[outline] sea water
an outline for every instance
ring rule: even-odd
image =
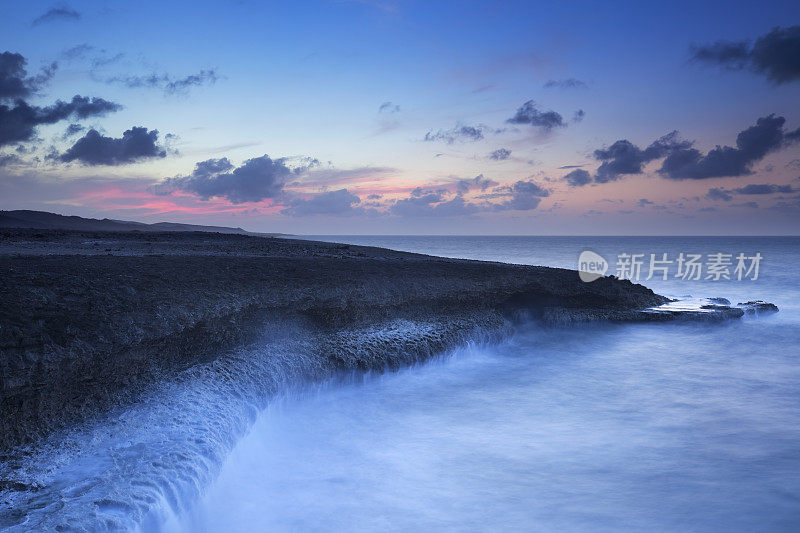
[[[589,249],[606,258],[613,269],[620,254],[643,254],[642,281],[659,293],[674,297],[724,297],[736,303],[760,298],[778,304],[781,313],[719,324],[600,325],[559,329],[523,328],[510,340],[494,346],[467,346],[429,364],[348,384],[309,392],[271,404],[233,451],[218,477],[195,508],[180,520],[182,529],[200,531],[619,531],[800,531],[800,238],[772,238],[340,237],[313,238],[443,256],[575,268],[579,253]],[[677,265],[645,282],[651,253],[660,259],[675,260],[683,254],[732,254],[731,280],[676,278]],[[758,278],[735,279],[735,257],[741,253],[748,257],[761,254]]]
[[[89,441],[91,452],[54,453],[30,468],[47,470],[46,483],[21,523],[6,522],[15,531],[59,526],[125,528],[147,531],[659,531],[800,531],[800,238],[315,237],[315,238],[444,256],[575,268],[579,254],[589,249],[607,259],[611,275],[621,254],[642,254],[641,282],[671,298],[722,297],[736,303],[759,298],[779,305],[781,312],[722,323],[600,324],[556,328],[522,325],[512,337],[493,345],[466,345],[421,365],[386,374],[359,376],[290,390],[263,406],[246,401],[247,393],[200,373],[173,386],[77,439],[76,448]],[[731,254],[730,279],[682,279],[673,264],[666,281],[658,275],[646,281],[650,253],[659,258],[677,259],[680,254]],[[760,256],[759,273],[735,279],[735,255]],[[254,361],[258,354],[245,354],[243,361]],[[155,509],[143,518],[140,509]]]

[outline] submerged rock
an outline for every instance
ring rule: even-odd
[[[777,312],[778,308],[773,304],[761,301],[755,301],[744,303],[740,303],[735,307],[731,306],[729,300],[722,298],[686,298],[684,299],[672,300],[664,304],[645,310],[644,313],[660,318],[667,317],[674,319],[701,321],[719,321],[739,318],[747,314],[754,314],[770,312]]]
[[[720,297],[717,297],[713,298],[708,298],[708,301],[712,302],[712,303],[726,306],[730,306],[731,304],[730,300]]]
[[[742,309],[745,314],[762,314],[778,312],[778,307],[774,304],[758,300],[750,301],[743,303],[738,303],[737,306]]]

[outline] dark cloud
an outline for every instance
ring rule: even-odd
[[[531,210],[536,209],[541,201],[541,197],[548,197],[551,192],[530,181],[518,181],[511,186],[506,188],[510,194],[511,198],[503,203],[498,204],[494,204],[493,209],[498,210]]]
[[[565,78],[567,79],[555,80],[549,80],[542,86],[545,88],[572,89],[584,89],[589,87],[585,82],[575,78]]]
[[[733,197],[730,192],[720,188],[711,188],[706,195],[706,198],[713,200],[731,201]]]
[[[21,159],[15,154],[8,154],[4,155],[0,154],[0,168],[10,165],[15,164],[21,163]]]
[[[594,157],[602,162],[595,175],[595,182],[604,183],[617,180],[623,175],[634,174],[641,174],[646,163],[663,157],[675,151],[691,147],[691,142],[678,140],[678,132],[674,131],[657,140],[643,150],[639,148],[627,140],[619,140],[606,149],[595,150]]]
[[[581,169],[575,169],[564,176],[564,179],[570,186],[575,187],[584,186],[592,182],[592,178],[589,172],[585,170]]]
[[[31,92],[31,88],[26,78],[26,72],[25,68],[26,62],[25,58],[20,54],[6,51],[0,55],[0,99],[10,99],[27,97]]]
[[[63,138],[66,139],[75,135],[85,130],[86,128],[80,124],[74,123],[68,125],[63,135]]]
[[[734,195],[757,195],[786,194],[798,191],[790,185],[760,184],[750,184],[729,190],[719,188],[711,188],[706,195],[706,198],[713,200],[731,201]]]
[[[725,146],[718,146],[704,155],[698,150],[689,146],[680,147],[671,151],[664,161],[659,172],[664,177],[677,180],[690,179],[702,179],[718,177],[734,177],[752,174],[751,166],[762,159],[769,153],[777,150],[796,139],[797,132],[784,133],[783,127],[786,119],[772,115],[758,119],[755,125],[748,128],[738,134],[735,147]]]
[[[44,68],[36,76],[28,77],[26,68],[27,60],[20,54],[6,51],[0,54],[0,100],[26,99],[52,78],[58,66],[55,62]]]
[[[123,133],[122,138],[105,137],[92,128],[71,147],[58,158],[64,162],[78,161],[88,165],[121,165],[135,162],[142,159],[153,158],[162,158],[166,156],[166,151],[157,144],[158,138],[157,130],[148,131],[146,127],[133,127]]]
[[[400,111],[400,106],[393,103],[389,101],[382,103],[379,107],[379,113],[388,113],[392,114]]]
[[[728,41],[718,41],[710,45],[692,46],[691,50],[692,58],[696,61],[714,64],[735,70],[747,69],[765,76],[775,84],[780,84],[800,80],[800,26],[793,26],[785,28],[776,27],[766,34],[758,38],[752,45],[747,41],[732,42]]]
[[[425,141],[442,141],[448,144],[452,144],[457,141],[478,141],[484,139],[484,132],[488,131],[487,127],[483,125],[477,125],[473,126],[467,125],[459,125],[449,130],[438,130],[437,132],[429,131],[424,138]]]
[[[747,201],[749,202],[745,202],[736,204],[731,204],[732,206],[739,207],[744,207],[753,209],[757,209],[759,206],[757,202],[751,201]]]
[[[123,108],[121,105],[106,100],[102,98],[91,98],[77,95],[69,102],[64,102],[58,101],[52,106],[45,108],[60,117],[65,118],[73,116],[82,119],[98,116],[102,116],[108,113],[117,111]]]
[[[459,180],[456,185],[457,191],[459,194],[463,194],[473,189],[479,189],[483,191],[490,187],[498,185],[496,181],[484,177],[482,173],[470,180]]]
[[[81,14],[65,5],[60,5],[62,6],[52,8],[32,21],[32,26],[37,26],[41,24],[62,20],[77,20],[81,18]]]
[[[513,124],[527,124],[541,129],[545,131],[549,131],[557,127],[562,127],[566,126],[562,116],[558,113],[554,111],[540,111],[533,100],[527,100],[516,112],[514,116],[505,122]]]
[[[297,198],[290,201],[287,208],[283,209],[280,213],[295,217],[321,215],[343,216],[357,214],[364,214],[364,209],[357,206],[361,203],[360,198],[343,188],[343,189],[316,194],[307,199],[301,198]]]
[[[102,115],[122,109],[120,105],[100,98],[89,98],[76,95],[70,102],[57,101],[54,105],[43,107],[32,106],[21,100],[16,100],[13,107],[0,104],[0,146],[31,140],[35,136],[36,128],[40,125],[53,124],[62,120],[73,118],[83,119]]]
[[[662,137],[643,150],[626,139],[617,141],[607,148],[595,150],[594,157],[601,162],[593,180],[600,183],[618,180],[623,175],[642,173],[644,165],[658,159],[664,159],[661,167],[657,172],[663,177],[675,180],[712,178],[719,177],[734,177],[752,174],[752,166],[770,153],[781,149],[789,144],[800,140],[800,128],[788,132],[784,130],[785,118],[770,115],[758,119],[755,125],[740,132],[737,137],[736,147],[718,146],[705,154],[693,147],[694,142],[679,140],[676,130]]]
[[[577,109],[574,114],[572,120],[574,123],[578,123],[582,121],[585,117],[585,111],[581,109]]]
[[[224,198],[235,204],[247,202],[257,202],[270,198],[274,199],[280,196],[286,183],[298,170],[287,167],[285,158],[272,159],[267,155],[247,160],[240,167],[234,167],[227,158],[211,159],[197,163],[191,175],[166,178],[152,189],[157,194],[169,194],[175,191],[182,191],[194,194],[205,200],[215,197]]]
[[[155,88],[163,90],[167,94],[186,94],[190,88],[200,86],[206,84],[215,84],[219,77],[215,70],[202,70],[198,73],[181,78],[174,78],[166,74],[151,74],[147,76],[139,76],[113,77],[106,79],[106,83],[118,83],[130,88]]]
[[[749,184],[742,187],[733,189],[737,194],[750,195],[760,195],[782,193],[790,193],[795,192],[791,185],[758,184]]]
[[[654,205],[654,202],[651,201],[645,198],[642,198],[637,201],[637,205],[640,207],[645,207],[648,205]]]
[[[510,150],[504,148],[500,148],[490,153],[489,158],[496,161],[505,160],[509,158],[511,154]]]

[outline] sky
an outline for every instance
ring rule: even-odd
[[[0,2],[0,209],[33,209],[86,217],[238,226],[253,231],[304,234],[726,235],[800,235],[800,4],[796,2],[450,2],[395,0],[124,2]]]

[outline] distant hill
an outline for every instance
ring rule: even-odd
[[[27,210],[14,210],[10,211],[0,211],[0,228],[21,228],[44,229],[96,231],[123,231],[168,232],[195,231],[250,235],[266,235],[277,236],[282,234],[270,234],[249,232],[241,228],[225,227],[163,222],[148,224],[139,222],[108,219],[95,219],[76,216],[67,216],[48,212]]]

